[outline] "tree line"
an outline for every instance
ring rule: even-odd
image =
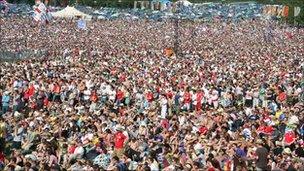
[[[304,26],[304,0],[189,0],[190,2],[195,3],[216,2],[224,3],[245,2],[255,2],[263,4],[271,4],[284,5],[288,5],[290,10],[289,11],[289,15],[288,17],[283,19],[290,23],[297,23]],[[121,8],[133,8],[134,2],[136,0],[49,0],[49,4],[50,4],[54,6],[61,6],[63,7],[69,5],[74,5],[76,4],[90,6],[96,8],[104,7]],[[32,5],[35,3],[35,0],[8,0],[8,2],[15,3],[28,3]],[[294,7],[300,7],[301,9],[299,16],[295,17],[294,16]],[[173,2],[177,1],[178,0],[173,0]],[[150,1],[152,0],[147,0]]]

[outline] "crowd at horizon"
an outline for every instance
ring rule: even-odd
[[[120,171],[131,170],[169,171],[173,170],[240,171],[254,170],[261,171],[304,171],[304,78],[304,29],[292,27],[271,20],[253,19],[234,22],[216,20],[209,22],[179,21],[178,26],[171,20],[156,21],[140,20],[96,20],[88,21],[86,30],[77,28],[76,21],[56,19],[42,27],[38,27],[30,18],[22,17],[0,18],[0,51],[16,53],[31,51],[36,58],[23,59],[13,62],[0,62],[0,169],[33,171],[38,170],[116,170]],[[165,49],[177,49],[179,53],[167,54]],[[36,53],[43,51],[43,56]]]

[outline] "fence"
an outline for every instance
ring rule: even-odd
[[[20,52],[15,52],[0,50],[0,61],[13,61],[25,59],[32,58],[39,58],[45,56],[47,54],[46,51],[40,50],[36,51],[30,50],[24,50]]]

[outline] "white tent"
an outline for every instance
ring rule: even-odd
[[[193,4],[187,0],[180,0],[175,3],[180,4],[182,4],[184,6],[190,6]]]
[[[78,10],[73,7],[67,6],[67,7],[59,11],[55,12],[52,13],[53,18],[54,17],[63,18],[69,18],[80,17],[86,19],[90,19],[93,17],[89,15],[82,12]]]

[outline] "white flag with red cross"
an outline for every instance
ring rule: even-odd
[[[33,17],[36,22],[47,23],[50,21],[51,17],[50,13],[49,12],[49,11],[45,5],[45,4],[38,0],[37,2],[36,0],[36,5],[34,7],[34,15]]]

